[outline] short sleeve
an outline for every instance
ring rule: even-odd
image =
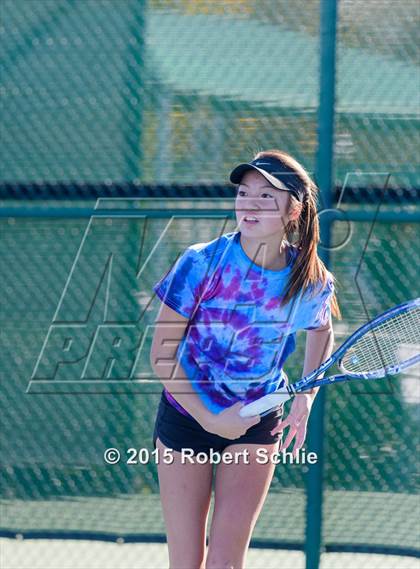
[[[303,321],[301,327],[306,330],[313,330],[326,325],[330,319],[331,315],[331,302],[334,292],[334,286],[332,277],[328,277],[327,282],[324,288],[319,287],[319,291],[315,294],[311,295],[305,304]]]
[[[193,311],[197,301],[199,285],[205,275],[201,269],[202,265],[201,257],[198,251],[189,246],[177,260],[171,269],[154,285],[153,289],[162,302],[183,316],[189,318]]]

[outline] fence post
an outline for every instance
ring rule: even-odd
[[[132,10],[128,9],[130,21],[127,32],[127,37],[123,39],[126,43],[126,53],[124,75],[124,103],[122,107],[122,119],[123,161],[125,169],[122,173],[122,180],[132,182],[141,178],[143,174],[141,168],[143,157],[143,151],[142,144],[144,119],[143,114],[145,100],[146,70],[145,54],[146,0],[139,0],[131,5]]]
[[[335,61],[337,6],[338,0],[320,0],[321,11],[320,32],[320,81],[318,115],[318,144],[316,162],[316,181],[320,190],[322,209],[331,209],[332,199],[333,173],[334,112],[335,100]],[[310,416],[308,436],[308,448],[317,454],[318,460],[315,465],[311,465],[307,479],[307,496],[305,541],[306,569],[319,569],[322,544],[323,473],[324,469],[324,421],[326,389],[321,389],[318,393]],[[319,254],[328,268],[329,262],[329,251],[331,224],[325,215],[321,217],[321,235],[323,247]]]

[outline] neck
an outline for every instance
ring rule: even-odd
[[[269,270],[281,270],[287,266],[287,250],[286,243],[283,239],[285,235],[278,235],[268,236],[261,238],[251,238],[244,236],[241,232],[240,237],[240,242],[243,249],[246,254],[255,264],[260,266]]]

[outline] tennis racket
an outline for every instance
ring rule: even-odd
[[[297,382],[265,396],[242,407],[239,413],[243,418],[262,414],[284,403],[298,393],[316,387],[345,381],[377,379],[396,374],[420,362],[420,297],[390,309],[356,330],[321,366]],[[336,363],[343,373],[317,380],[315,379]]]

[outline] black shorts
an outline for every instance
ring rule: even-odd
[[[220,453],[230,444],[246,443],[261,444],[272,444],[277,442],[281,436],[280,432],[273,435],[269,432],[278,424],[283,414],[283,406],[276,410],[263,416],[258,424],[251,426],[244,435],[236,439],[228,439],[206,431],[195,419],[186,416],[172,406],[162,392],[155,423],[153,438],[154,447],[156,450],[156,441],[158,437],[166,447],[181,452],[183,448],[193,449],[194,453],[203,452],[208,453],[210,448]]]

